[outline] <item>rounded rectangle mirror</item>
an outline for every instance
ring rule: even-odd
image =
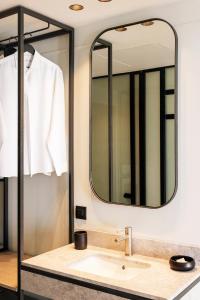
[[[144,207],[157,208],[167,204],[174,197],[177,186],[177,36],[175,31],[169,23],[160,19],[151,19],[131,24],[120,26],[106,30],[95,39],[91,48],[91,86],[90,109],[90,181],[93,191],[100,200],[108,203],[139,206]]]

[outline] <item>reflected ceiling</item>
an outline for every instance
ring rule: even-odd
[[[169,30],[169,26],[167,23],[160,21],[155,21],[153,26],[143,26],[140,24],[133,26],[127,27],[127,30],[122,32],[113,31],[109,31],[103,34],[103,39],[112,43],[113,49],[113,73],[122,73],[154,68],[174,64],[174,51],[175,45],[174,34],[172,30]],[[107,60],[107,51],[104,49],[94,52],[93,77],[106,75],[105,64]]]

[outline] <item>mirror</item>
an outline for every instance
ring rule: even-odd
[[[90,111],[90,180],[92,189],[98,198],[108,203],[157,208],[166,204],[175,196],[177,176],[177,167],[176,147],[177,139],[176,131],[177,115],[177,85],[176,78],[177,68],[176,64],[177,50],[177,38],[174,29],[165,21],[158,19],[152,19],[132,24],[126,25],[106,30],[96,38],[91,49],[91,88]]]

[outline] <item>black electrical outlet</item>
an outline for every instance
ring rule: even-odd
[[[76,217],[77,219],[81,219],[86,220],[87,218],[87,208],[82,206],[76,206]]]

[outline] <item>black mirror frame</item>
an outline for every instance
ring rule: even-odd
[[[89,87],[89,140],[89,180],[91,188],[93,193],[98,199],[107,204],[117,205],[121,205],[130,207],[134,207],[152,209],[157,209],[162,208],[169,204],[175,197],[178,187],[178,36],[176,31],[174,27],[167,21],[161,18],[151,18],[131,23],[114,26],[110,28],[104,30],[100,33],[98,35],[93,42],[90,49],[90,67],[89,74],[90,78]],[[101,198],[97,193],[94,186],[92,178],[92,108],[91,110],[92,104],[92,54],[96,43],[99,38],[105,33],[109,31],[114,30],[119,28],[132,26],[151,21],[160,21],[164,22],[169,25],[172,30],[174,34],[175,40],[175,87],[174,91],[175,103],[175,117],[174,121],[175,123],[175,184],[174,191],[171,198],[164,204],[157,207],[132,205],[120,203],[109,202]]]

